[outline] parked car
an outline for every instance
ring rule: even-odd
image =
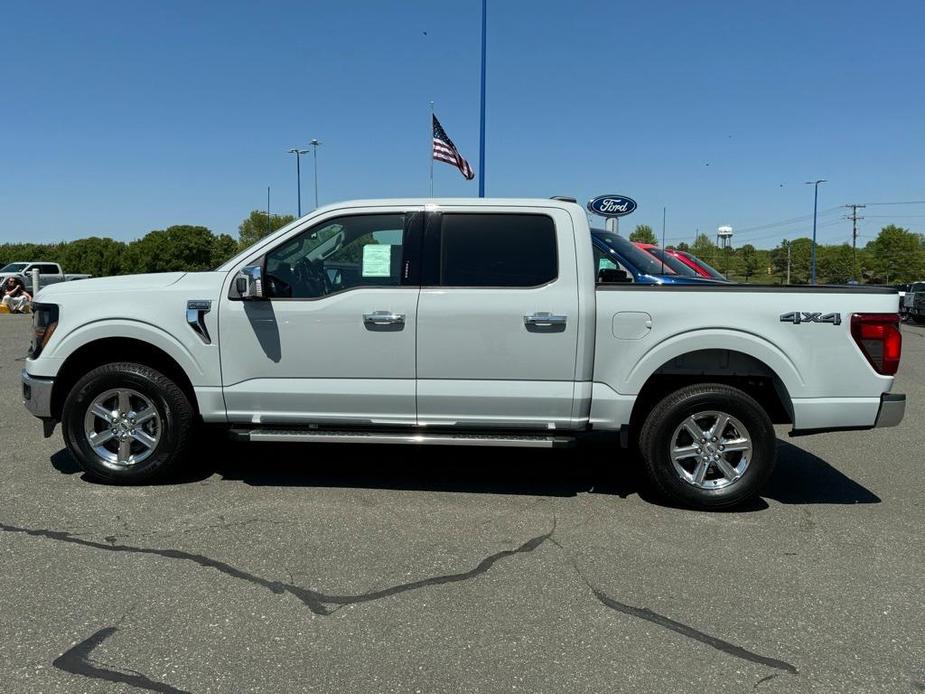
[[[925,323],[925,282],[915,282],[910,285],[902,299],[902,307],[907,318],[917,323]]]
[[[656,258],[625,238],[613,232],[595,228],[591,229],[592,239],[598,269],[613,269],[624,271],[628,278],[624,281],[641,284],[716,284],[712,280],[700,277],[695,274],[680,274],[667,264]]]
[[[38,269],[40,288],[50,284],[90,278],[90,274],[65,274],[58,263],[35,261],[17,261],[6,265],[0,269],[0,282],[11,276],[19,276],[23,281],[28,292],[33,293],[32,280],[32,270]]]
[[[707,278],[706,275],[700,272],[690,265],[685,262],[670,249],[663,249],[656,245],[640,242],[634,242],[636,246],[644,250],[656,258],[664,268],[680,276],[710,279],[715,279],[718,281],[727,281],[723,278]]]
[[[113,482],[140,484],[180,466],[197,436],[197,421],[228,430],[233,437],[254,442],[402,443],[424,445],[551,447],[570,445],[590,435],[611,441],[614,453],[597,454],[617,465],[617,446],[637,446],[654,487],[674,502],[705,509],[733,506],[756,496],[770,476],[776,456],[774,423],[789,423],[793,434],[897,425],[904,415],[905,395],[891,393],[901,353],[897,292],[890,288],[762,287],[697,281],[645,284],[601,263],[625,248],[615,237],[589,228],[584,208],[562,200],[415,199],[352,202],[323,207],[262,239],[214,271],[102,278],[46,287],[36,298],[33,343],[22,376],[23,402],[51,434],[59,421],[67,447],[90,476]],[[630,244],[648,263],[653,257]]]
[[[702,259],[687,252],[672,248],[668,248],[666,251],[697,272],[701,277],[708,278],[720,281],[728,281],[725,275],[711,266]]]

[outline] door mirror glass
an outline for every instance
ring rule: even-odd
[[[247,300],[263,299],[263,288],[262,267],[258,265],[242,268],[235,277],[234,286],[235,291],[240,299]]]

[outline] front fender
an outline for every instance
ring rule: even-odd
[[[79,325],[63,337],[55,340],[50,351],[43,352],[38,360],[30,363],[28,370],[32,375],[54,377],[67,358],[79,349],[95,341],[114,337],[140,340],[160,349],[171,357],[183,370],[194,386],[207,386],[220,384],[220,377],[216,368],[212,367],[203,356],[198,355],[171,334],[159,326],[141,320],[129,319],[103,319]],[[132,355],[126,355],[126,359],[130,359]]]

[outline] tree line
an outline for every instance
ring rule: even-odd
[[[127,242],[96,236],[66,242],[50,243],[0,243],[0,267],[14,261],[43,261],[60,263],[66,273],[87,274],[98,276],[173,271],[199,271],[213,269],[269,233],[293,221],[295,217],[288,215],[271,215],[255,210],[239,225],[237,240],[228,234],[216,234],[206,227],[191,225],[176,225],[150,232],[139,239]]]
[[[91,274],[95,276],[171,271],[201,271],[217,267],[243,249],[295,219],[292,215],[275,215],[255,210],[239,224],[237,240],[228,234],[215,234],[205,226],[177,225],[149,232],[141,238],[130,242],[98,237],[90,237],[67,242],[38,244],[32,243],[0,244],[0,266],[16,261],[47,261],[60,263],[66,272]],[[817,245],[817,282],[822,283],[845,283],[855,279],[861,283],[894,284],[925,280],[925,241],[923,235],[895,225],[887,225],[875,239],[854,251],[849,244]],[[681,243],[676,246],[701,258],[734,281],[781,285],[789,280],[793,284],[804,284],[810,281],[811,239],[782,240],[774,249],[758,249],[750,244],[721,250],[706,234],[700,233],[692,244]],[[658,240],[651,227],[639,224],[629,236],[629,240],[657,244]]]
[[[883,284],[897,284],[925,280],[925,239],[922,234],[892,224],[882,228],[876,238],[855,250],[850,244],[816,244],[817,283],[842,284],[855,280],[860,283]],[[734,281],[768,284],[785,284],[788,280],[792,284],[805,284],[810,281],[812,240],[805,237],[781,241],[774,249],[758,249],[747,243],[735,248],[719,248],[707,234],[697,234],[693,244],[679,243],[675,247],[699,257]],[[628,237],[633,241],[657,244],[657,237],[649,225],[639,225]]]

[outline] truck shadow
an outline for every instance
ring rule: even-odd
[[[663,504],[648,488],[639,461],[625,451],[616,456],[610,447],[586,445],[573,449],[549,450],[455,447],[419,447],[384,445],[335,445],[255,444],[214,441],[208,455],[192,456],[202,461],[162,484],[184,484],[214,477],[255,486],[323,487],[572,497],[580,493],[612,494],[624,498],[635,495],[650,503]],[[778,465],[761,498],[738,512],[759,511],[769,507],[765,498],[784,504],[854,504],[879,503],[881,498],[822,459],[786,441],[778,441]],[[80,467],[64,448],[51,457],[52,465],[63,474],[80,473]]]

